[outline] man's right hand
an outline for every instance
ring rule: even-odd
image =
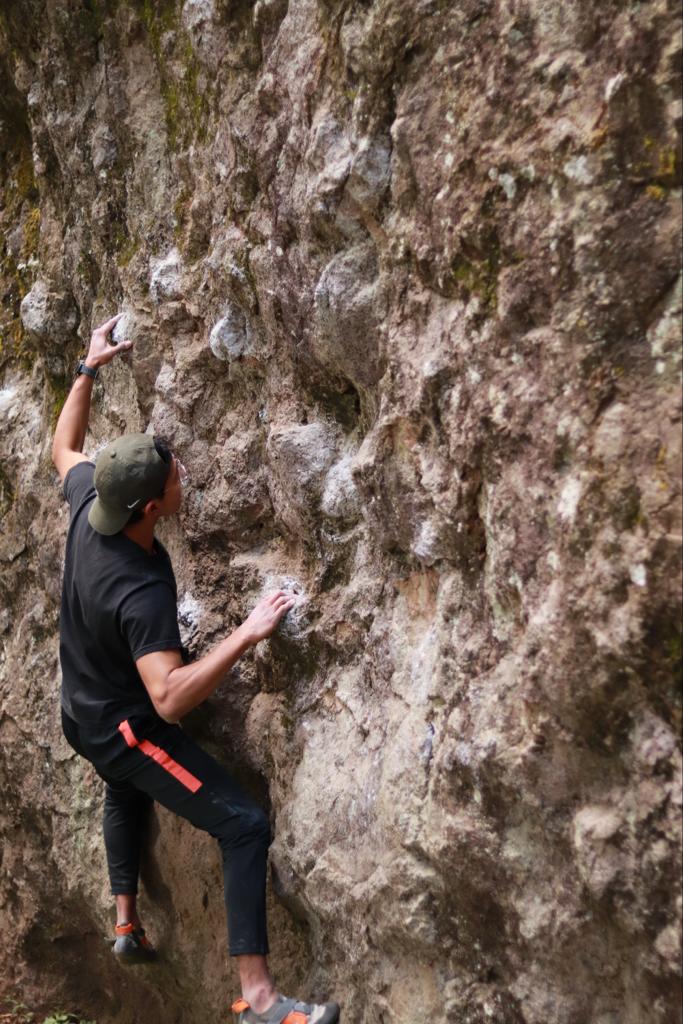
[[[242,628],[253,645],[273,633],[283,615],[296,603],[296,597],[290,593],[279,589],[261,599],[244,622]]]
[[[241,655],[251,646],[273,633],[283,614],[295,603],[295,596],[279,589],[264,597],[255,607],[249,616],[233,633],[218,644],[211,652],[188,665],[183,666],[180,651],[175,649],[152,652],[137,659],[136,664],[141,678],[160,717],[168,722],[175,723],[212,694]]]

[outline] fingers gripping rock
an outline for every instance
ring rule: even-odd
[[[281,618],[275,633],[290,640],[303,639],[308,632],[309,622],[308,610],[310,602],[302,584],[292,576],[270,574],[265,577],[260,598],[278,590],[284,591],[295,599],[295,603]]]
[[[136,324],[134,316],[131,311],[125,310],[122,315],[115,325],[111,333],[110,338],[111,342],[115,344],[119,344],[127,340],[134,341],[136,332]]]

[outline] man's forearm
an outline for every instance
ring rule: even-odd
[[[192,664],[173,669],[168,675],[166,693],[159,703],[164,718],[174,720],[181,718],[211,695],[223,680],[226,674],[239,658],[254,643],[244,623],[229,636],[218,644],[211,652]]]
[[[61,450],[81,452],[84,444],[89,420],[92,390],[94,380],[90,377],[81,373],[76,379],[66,400],[58,420],[53,441],[53,459],[55,453]]]
[[[75,380],[59,417],[55,431],[52,450],[53,462],[57,453],[72,452],[82,452],[88,425],[93,382],[93,378],[81,373]],[[117,315],[99,326],[93,333],[84,363],[92,369],[98,369],[110,362],[117,355],[131,348],[132,344],[129,340],[110,345],[107,338],[123,314]]]

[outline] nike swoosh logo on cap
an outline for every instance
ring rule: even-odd
[[[138,499],[129,505],[127,503],[127,508],[130,509],[134,508],[135,505],[138,504],[141,499]]]

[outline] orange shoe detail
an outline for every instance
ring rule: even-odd
[[[133,923],[129,923],[122,925],[115,925],[115,933],[118,935],[125,935],[129,934],[133,932],[135,927]]]
[[[308,1014],[298,1011],[292,1011],[286,1016],[282,1022],[282,1024],[308,1024],[309,1018]]]

